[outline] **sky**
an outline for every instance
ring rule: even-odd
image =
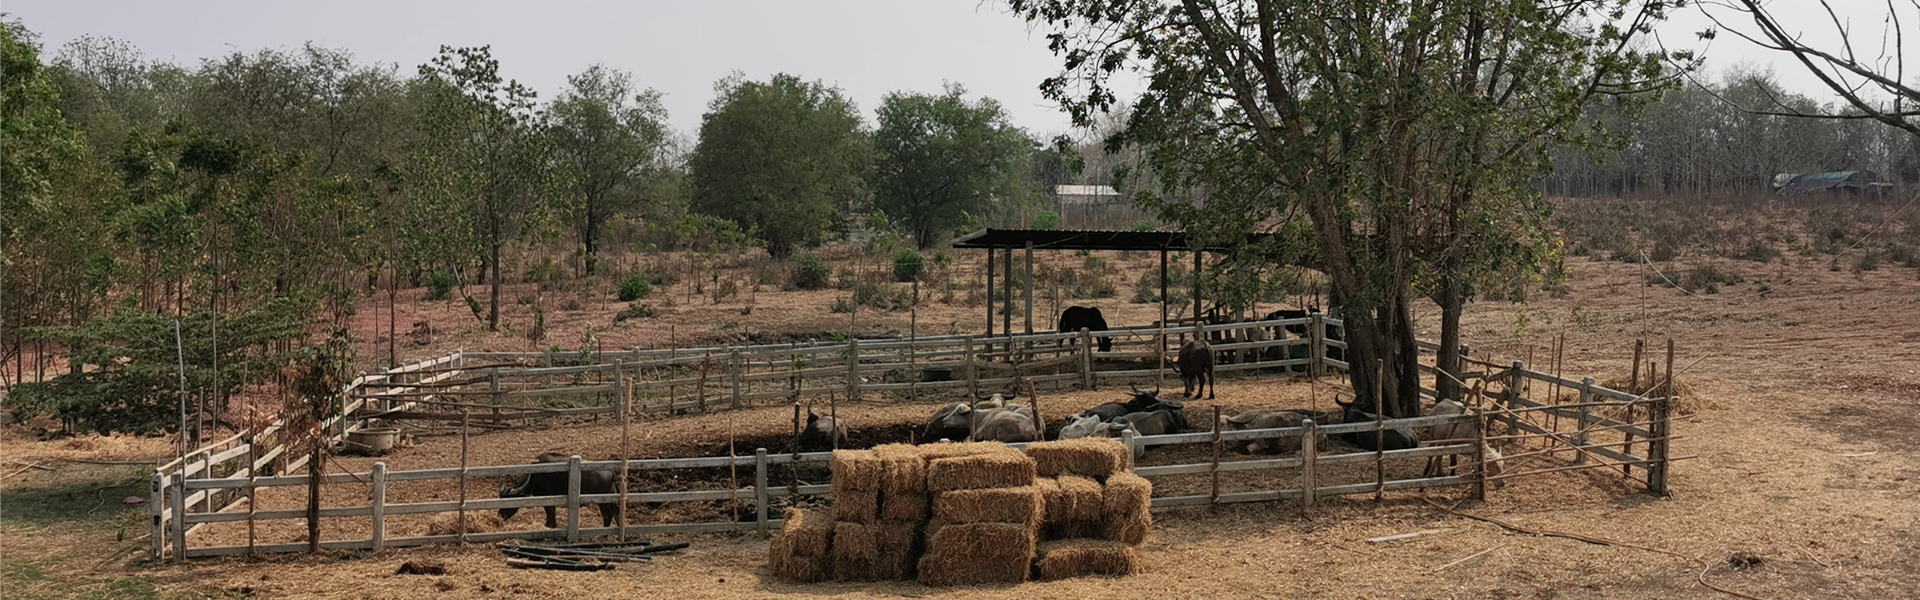
[[[1010,13],[1003,3],[963,0],[751,2],[726,0],[656,2],[335,0],[298,2],[215,0],[185,2],[58,0],[9,0],[0,9],[39,34],[49,60],[65,42],[85,34],[128,40],[150,58],[188,66],[238,50],[295,49],[308,42],[352,52],[358,61],[393,64],[405,76],[430,59],[440,46],[490,45],[504,75],[528,85],[548,100],[564,87],[567,76],[598,62],[631,73],[639,85],[662,91],[672,126],[689,135],[696,131],[716,81],[737,70],[756,80],[784,72],[838,86],[859,106],[869,121],[884,95],[893,91],[939,92],[945,82],[961,83],[971,94],[996,98],[1016,124],[1041,137],[1069,131],[1070,120],[1036,89],[1042,79],[1057,73],[1061,62],[1047,50],[1044,35]],[[1835,97],[1789,59],[1726,34],[1707,44],[1693,34],[1714,25],[1696,8],[1686,8],[1656,30],[1666,46],[1702,50],[1710,63],[1709,79],[1726,66],[1774,71],[1786,86],[1826,101]],[[1786,23],[1806,25],[1809,41],[1832,42],[1833,28],[1812,0],[1779,0],[1775,8]],[[1882,14],[1871,0],[1833,0],[1836,7],[1862,15],[1847,24],[1878,44]],[[1920,43],[1915,43],[1908,60],[1920,71]],[[1120,86],[1123,95],[1142,86]],[[1877,44],[1860,50],[1878,54]]]

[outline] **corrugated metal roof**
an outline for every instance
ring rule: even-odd
[[[952,247],[961,249],[1008,248],[1023,248],[1030,241],[1036,249],[1069,250],[1191,250],[1189,235],[1183,232],[1150,231],[1044,230],[987,229],[954,239]],[[1219,245],[1209,245],[1202,249],[1211,252],[1226,252],[1230,247]],[[1259,241],[1272,235],[1260,233],[1251,235],[1248,241]]]
[[[1072,185],[1057,185],[1054,192],[1058,195],[1067,196],[1112,196],[1116,197],[1121,195],[1116,189],[1110,186]]]

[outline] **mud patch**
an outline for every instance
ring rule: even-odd
[[[1846,403],[1835,406],[1819,414],[1812,422],[1815,428],[1851,440],[1865,439],[1895,452],[1910,454],[1920,450],[1920,437],[1912,434],[1920,429],[1920,384],[1883,377],[1856,376],[1829,379],[1826,386],[1830,393],[1851,399]]]

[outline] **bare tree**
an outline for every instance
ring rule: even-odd
[[[1920,0],[1907,0],[1913,9],[1903,22],[1902,9],[1894,0],[1887,0],[1878,57],[1863,59],[1855,44],[1855,33],[1850,21],[1834,9],[1831,0],[1820,0],[1819,4],[1840,40],[1837,48],[1819,48],[1806,41],[1802,32],[1790,29],[1759,0],[1733,0],[1729,2],[1702,3],[1721,7],[1753,23],[1752,30],[1731,26],[1711,10],[1703,11],[1718,27],[1761,47],[1790,54],[1825,85],[1844,99],[1851,108],[1852,112],[1830,112],[1808,111],[1776,101],[1766,108],[1742,107],[1752,112],[1788,116],[1845,119],[1871,119],[1920,136],[1920,85],[1909,83],[1904,70],[1904,30],[1908,23],[1920,24]],[[1890,97],[1890,102],[1881,100],[1881,96]],[[1702,34],[1711,38],[1712,31]]]

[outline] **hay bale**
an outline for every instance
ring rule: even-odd
[[[921,522],[883,522],[875,527],[877,531],[876,538],[879,554],[873,573],[874,580],[904,581],[912,579],[914,566],[919,554]]]
[[[1120,542],[1133,546],[1143,543],[1152,526],[1152,519],[1149,511],[1142,509],[1135,513],[1119,515],[1109,515],[1102,528],[1099,538]]]
[[[1038,488],[1031,486],[1021,487],[970,489],[941,492],[934,497],[933,512],[944,522],[958,524],[992,522],[1037,525],[1044,515],[1043,505]]]
[[[890,490],[881,494],[879,519],[884,522],[908,522],[916,524],[926,520],[930,505],[929,496],[923,492],[915,493],[897,493]]]
[[[1088,477],[1066,475],[1053,479],[1042,478],[1038,481],[1047,483],[1035,485],[1040,488],[1045,508],[1044,522],[1050,525],[1063,525],[1071,523],[1098,523],[1105,512],[1104,487]]]
[[[880,492],[876,490],[834,490],[832,501],[832,516],[835,521],[863,523],[872,523],[877,519],[880,511]]]
[[[813,557],[827,557],[834,528],[834,523],[827,514],[821,511],[790,508],[785,512],[785,523],[781,531],[776,534],[776,539],[789,538],[794,554],[798,556]]]
[[[999,453],[1018,453],[1020,452],[999,442],[950,442],[927,444],[918,447],[920,456],[928,462],[936,459]]]
[[[1119,541],[1084,539],[1069,539],[1038,544],[1034,567],[1038,580],[1048,581],[1087,576],[1123,576],[1135,574],[1141,571],[1141,556],[1133,547]]]
[[[1103,513],[1109,518],[1131,514],[1135,512],[1143,512],[1150,508],[1152,489],[1151,482],[1130,472],[1115,474],[1108,479],[1103,491]]]
[[[824,556],[807,556],[794,553],[788,537],[776,535],[770,545],[770,568],[778,576],[801,583],[811,583],[825,581],[830,573],[829,558]]]
[[[839,522],[834,525],[831,552],[831,568],[834,579],[842,581],[873,581],[880,556],[878,541],[878,526],[858,523]]]
[[[1009,523],[974,523],[968,524],[943,525],[929,534],[926,554],[918,564],[918,578],[921,583],[931,586],[969,585],[989,583],[1019,583],[1028,579],[1036,542],[1033,528],[1026,525]]]
[[[1082,438],[1078,439],[1034,443],[1025,447],[1025,453],[1036,461],[1038,475],[1042,477],[1056,477],[1064,474],[1080,476],[1103,480],[1113,473],[1127,471],[1131,464],[1131,455],[1123,444],[1116,440],[1103,438]]]
[[[931,492],[940,492],[967,489],[998,488],[1031,486],[1036,474],[1034,461],[1022,453],[1010,451],[1006,452],[994,452],[930,460],[928,464],[927,486]]]
[[[883,462],[872,451],[862,450],[837,450],[832,453],[830,464],[833,490],[837,493],[844,490],[879,490],[884,476]]]
[[[905,444],[886,444],[873,448],[873,453],[882,463],[882,492],[889,494],[913,494],[924,495],[926,491],[926,461],[919,447]]]
[[[465,515],[467,533],[482,533],[505,530],[506,522],[498,516],[497,510],[470,510]],[[460,515],[456,512],[438,513],[434,515],[428,525],[427,535],[457,535],[460,531]]]

